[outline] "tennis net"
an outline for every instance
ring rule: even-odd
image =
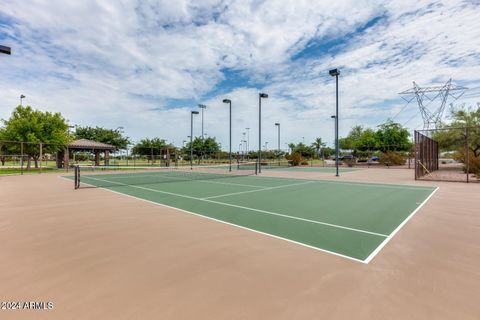
[[[257,174],[257,162],[250,162],[248,163],[239,163],[222,165],[197,166],[151,167],[105,166],[83,166],[79,165],[75,166],[75,173],[74,177],[75,189],[83,187],[117,187],[133,185],[155,184],[187,181],[229,178],[252,175]]]
[[[285,168],[293,166],[293,164],[291,160],[279,160],[281,161],[262,162],[261,166],[263,170],[264,169],[270,169]]]

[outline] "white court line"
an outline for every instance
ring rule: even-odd
[[[389,235],[382,234],[360,229],[352,228],[334,224],[327,223],[319,221],[296,217],[273,212],[259,209],[252,208],[221,202],[189,196],[170,192],[138,186],[133,185],[129,185],[118,182],[114,182],[106,180],[88,177],[89,178],[95,180],[111,183],[113,183],[124,186],[136,188],[153,192],[166,194],[205,202],[213,203],[225,206],[233,207],[246,210],[253,211],[275,216],[312,223],[322,225],[328,226],[340,229],[343,229],[356,232],[368,234],[382,237],[386,237]],[[260,189],[255,191],[261,191]]]
[[[439,187],[437,187],[407,218],[382,242],[364,261],[367,265],[381,250],[395,235],[419,210],[423,207],[426,203],[439,189]]]
[[[124,197],[128,197],[145,202],[158,206],[180,211],[186,213],[200,217],[206,219],[218,222],[231,226],[267,236],[270,237],[312,249],[322,252],[330,254],[350,260],[357,262],[363,263],[365,264],[364,260],[362,260],[345,255],[332,251],[316,247],[279,236],[274,235],[246,227],[231,223],[204,215],[193,212],[164,204],[155,202],[131,195],[119,192],[109,189],[97,186],[82,182],[82,184],[94,187],[116,194],[120,195]],[[60,176],[58,177],[69,181],[73,180],[66,178],[68,177]]]
[[[377,183],[366,183],[361,181],[355,182],[357,181],[337,181],[321,179],[315,179],[313,180],[309,179],[295,178],[293,179],[289,178],[277,177],[265,176],[262,175],[258,176],[250,176],[254,178],[269,179],[279,181],[283,180],[290,181],[296,181],[300,180],[318,182],[323,182],[333,184],[350,185],[364,187],[369,187],[390,188],[399,189],[422,190],[431,190],[435,187],[425,186],[419,186],[395,184]]]
[[[303,185],[306,184],[312,183],[315,181],[306,181],[306,182],[291,184],[278,186],[270,187],[266,187],[262,189],[258,190],[252,190],[236,192],[225,194],[224,194],[213,196],[202,198],[203,200],[217,198],[235,195],[250,193],[257,192],[265,191],[270,190],[283,188],[293,186]]]

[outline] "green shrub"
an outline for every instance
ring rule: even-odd
[[[301,165],[309,165],[308,161],[306,160],[302,160],[301,163]]]
[[[288,159],[292,161],[292,165],[294,166],[298,166],[299,165],[304,161],[300,153],[294,153],[290,158],[292,159]]]
[[[403,165],[405,164],[405,158],[402,154],[398,152],[391,151],[389,152],[381,153],[380,158],[379,160],[380,164],[388,166]]]

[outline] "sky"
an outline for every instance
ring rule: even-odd
[[[0,44],[12,47],[12,56],[0,55],[0,118],[7,119],[19,102],[20,94],[25,95],[24,103],[38,109],[62,113],[71,125],[107,127],[113,129],[120,127],[134,142],[146,137],[161,137],[178,146],[190,135],[190,111],[198,109],[197,104],[205,104],[204,131],[207,136],[215,136],[225,150],[228,146],[229,107],[221,101],[226,98],[232,100],[232,149],[238,150],[244,132],[248,132],[249,149],[258,148],[258,92],[266,92],[270,97],[262,101],[262,146],[267,140],[269,148],[277,148],[277,121],[281,124],[281,148],[286,149],[286,143],[311,142],[319,136],[330,146],[334,142],[335,80],[327,72],[334,68],[339,68],[339,131],[344,137],[354,124],[374,128],[390,118],[412,130],[422,128],[422,121],[416,102],[406,103],[398,93],[412,87],[413,80],[421,87],[441,85],[451,78],[455,84],[470,88],[454,104],[472,106],[480,100],[480,0],[459,1],[399,0],[380,1],[368,0],[321,1],[289,0],[177,0],[173,1],[125,0],[118,1],[2,0],[0,6]],[[194,117],[194,136],[201,136],[201,115]],[[434,101],[428,108],[436,109],[438,102]]]

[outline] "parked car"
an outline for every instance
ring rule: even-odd
[[[356,158],[352,155],[343,155],[345,156],[341,156],[340,155],[339,160],[343,161],[348,160],[353,160]]]

